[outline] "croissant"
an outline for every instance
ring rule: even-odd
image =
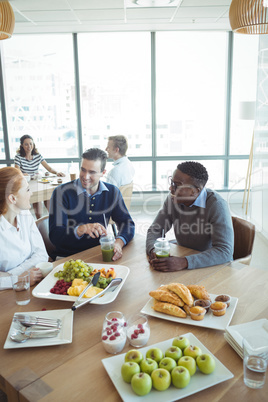
[[[150,292],[149,295],[159,301],[171,303],[177,306],[183,307],[184,303],[180,298],[180,297],[173,292],[169,291],[170,290],[165,290],[160,287],[159,289],[155,290]]]
[[[210,296],[209,294],[204,287],[205,286],[193,285],[188,285],[187,287],[190,291],[192,295],[193,296],[198,299],[210,300]]]
[[[153,307],[152,307],[155,311],[170,315],[182,318],[186,318],[187,315],[186,315],[185,311],[180,308],[181,307],[176,306],[173,304],[159,301],[155,301]]]
[[[194,300],[191,294],[189,289],[184,285],[179,283],[172,283],[168,285],[167,285],[169,290],[173,291],[175,293],[182,299],[184,303],[190,306],[192,306],[194,302]]]

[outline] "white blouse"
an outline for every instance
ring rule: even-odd
[[[7,221],[3,215],[0,216],[0,290],[12,288],[12,286],[10,274],[19,275],[23,272],[33,267],[38,263],[48,261],[48,257],[42,237],[30,212],[25,210],[20,213],[17,217],[17,229]]]

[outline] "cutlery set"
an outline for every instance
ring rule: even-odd
[[[62,323],[60,319],[45,318],[39,317],[31,316],[27,314],[15,314],[13,320],[13,325],[12,330],[10,334],[10,339],[15,342],[21,343],[34,338],[42,338],[55,337],[59,334],[61,327]]]

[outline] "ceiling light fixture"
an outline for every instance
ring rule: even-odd
[[[245,34],[268,34],[268,0],[232,0],[229,11],[229,18],[231,27],[234,32]]]
[[[173,3],[177,1],[175,0],[131,0],[131,2],[139,6],[146,7],[158,7],[171,5]]]
[[[13,10],[11,6],[8,1],[0,1],[0,40],[7,39],[11,37],[14,29],[15,23],[15,18]]]

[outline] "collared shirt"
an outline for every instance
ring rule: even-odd
[[[133,181],[134,173],[135,175],[135,170],[132,163],[131,162],[127,157],[128,156],[124,156],[114,161],[113,165],[114,167],[108,172],[106,181],[118,187],[129,184]]]
[[[90,198],[95,196],[100,195],[104,192],[109,190],[106,186],[104,182],[100,180],[99,183],[98,190],[93,194],[92,195],[87,192],[82,186],[80,179],[78,179],[80,178],[76,179],[75,184],[77,188],[77,194],[79,197],[82,193],[85,196]],[[85,235],[79,236],[78,237],[77,231],[79,224],[74,230],[75,237],[78,239],[84,238],[82,237]],[[126,242],[124,238],[120,236],[116,237],[119,238],[124,242],[124,245],[126,245]]]
[[[17,227],[15,227],[8,222],[2,214],[0,217],[0,242],[1,246],[0,251],[0,289],[12,288],[11,279],[9,274],[15,275],[19,275],[23,272],[33,267],[38,263],[48,261],[48,257],[42,237],[36,225],[32,216],[29,211],[22,211],[17,217]]]
[[[196,206],[203,208],[206,208],[206,206],[207,192],[205,186],[201,191],[199,195],[193,203],[193,204],[189,205],[191,206],[189,207]]]

